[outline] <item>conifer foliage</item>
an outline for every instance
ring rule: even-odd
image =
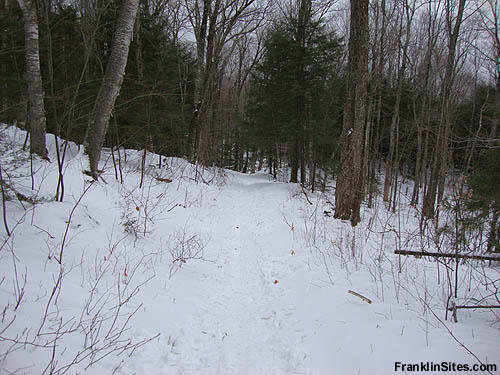
[[[334,149],[339,132],[339,126],[341,95],[341,79],[339,75],[341,52],[341,41],[335,34],[327,30],[324,23],[309,16],[304,25],[305,39],[301,37],[301,21],[297,14],[289,18],[277,21],[268,32],[264,44],[264,53],[251,78],[246,117],[243,134],[253,149],[261,151],[267,158],[270,168],[274,168],[278,159],[283,158],[289,162],[291,169],[290,182],[298,182],[298,173],[300,169],[300,183],[306,183],[306,167],[312,168],[327,163]]]

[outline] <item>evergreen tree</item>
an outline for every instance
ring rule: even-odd
[[[278,148],[284,147],[287,151],[287,159],[292,168],[291,182],[297,182],[297,168],[301,165],[301,182],[304,183],[305,163],[325,162],[325,155],[331,155],[339,132],[338,127],[339,122],[338,89],[341,79],[334,73],[339,62],[341,42],[334,33],[328,33],[321,22],[309,19],[305,26],[307,36],[305,43],[300,40],[298,30],[299,21],[293,18],[291,22],[282,21],[274,25],[269,31],[264,44],[265,48],[264,56],[252,75],[248,97],[247,116],[242,134],[254,148],[259,149],[268,156],[268,165],[278,158]]]
[[[486,149],[482,150],[479,157],[474,170],[471,174],[469,180],[469,184],[472,189],[472,196],[473,200],[469,205],[473,208],[480,208],[484,216],[487,216],[490,226],[490,231],[488,241],[488,250],[500,252],[500,187],[500,167],[500,148],[495,148],[491,149]]]
[[[160,154],[182,156],[187,154],[187,132],[189,117],[193,107],[194,75],[195,67],[193,54],[187,45],[170,39],[166,32],[165,20],[160,19],[150,14],[150,10],[143,4],[140,9],[140,36],[133,40],[124,82],[115,107],[118,126],[110,137],[111,142],[119,138],[122,144],[132,148],[142,148],[146,145],[149,150]]]

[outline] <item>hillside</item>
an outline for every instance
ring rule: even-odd
[[[397,215],[387,210],[380,199],[373,208],[363,207],[361,223],[356,227],[331,217],[333,193],[304,193],[298,184],[277,183],[264,171],[249,175],[222,169],[203,169],[178,158],[165,158],[160,169],[157,155],[148,154],[141,183],[142,151],[121,150],[122,182],[109,151],[102,156],[102,178],[97,183],[81,172],[86,168],[86,157],[78,145],[68,144],[64,166],[64,202],[54,200],[59,177],[55,148],[49,149],[50,162],[33,159],[22,148],[25,132],[2,124],[0,131],[0,163],[3,175],[7,226],[0,224],[0,373],[5,374],[228,374],[269,375],[302,374],[378,374],[405,373],[395,370],[395,363],[445,362],[473,365],[479,362],[498,365],[491,373],[500,373],[500,330],[498,310],[458,310],[458,323],[445,319],[445,308],[455,261],[437,263],[434,259],[394,256],[394,249],[436,250],[437,242],[446,248],[446,238],[418,235],[418,213],[405,201],[400,201]],[[498,265],[469,261],[460,264],[458,304],[495,304],[500,275]],[[347,291],[352,290],[371,300],[370,304]],[[53,146],[53,135],[47,136],[47,143]]]

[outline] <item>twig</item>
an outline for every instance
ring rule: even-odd
[[[65,243],[66,239],[69,229],[71,223],[72,217],[76,209],[83,198],[92,185],[93,185],[96,180],[92,180],[83,192],[72,209],[69,216],[66,227],[61,246],[60,255],[59,254],[59,259],[55,259],[57,260],[59,264],[62,264],[62,260]]]
[[[437,320],[447,331],[456,343],[457,343],[471,355],[482,365],[484,365],[484,363],[467,347],[459,340],[458,339],[449,328],[443,321],[433,310],[429,305],[427,301],[423,299],[419,296],[415,296],[409,289],[405,288],[405,289],[412,297],[417,298],[418,298],[431,313]],[[487,370],[486,371],[491,375],[493,375],[491,371]]]
[[[313,204],[309,199],[307,194],[302,183],[300,184],[299,184],[304,195],[307,201],[310,205],[314,205]]]
[[[424,303],[432,314],[444,327],[448,332],[453,339],[463,348],[470,354],[482,365],[484,365],[484,363],[468,348],[459,340],[456,337],[453,333],[443,321],[434,312],[427,303],[427,302],[423,301]],[[487,370],[486,370],[489,374],[493,375],[491,371]]]
[[[55,239],[55,237],[51,235],[48,231],[40,227],[35,224],[33,224],[34,227],[42,231],[48,235],[50,237],[48,238]]]
[[[9,229],[8,226],[6,215],[6,199],[4,189],[4,181],[3,181],[1,165],[0,166],[0,186],[2,197],[2,204],[3,218],[4,224],[8,238],[11,234]]]

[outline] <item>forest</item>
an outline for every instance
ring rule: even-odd
[[[492,0],[0,0],[0,185],[2,218],[0,244],[0,293],[0,372],[62,374],[78,369],[76,373],[153,373],[163,365],[173,374],[286,374],[373,373],[373,367],[408,361],[443,360],[437,348],[448,335],[472,363],[492,364],[491,353],[497,351],[500,296],[498,265],[500,245],[500,6]],[[351,325],[351,315],[369,323],[372,313],[406,324],[386,332],[380,339],[423,348],[412,357],[388,348],[381,357],[366,362],[353,354],[364,337],[363,326]],[[146,353],[142,347],[169,348],[169,354],[138,362],[109,360],[116,355]],[[327,347],[335,333],[356,338],[338,345],[336,364],[311,347]],[[301,306],[309,297],[311,304],[337,312],[333,299],[355,298],[339,308],[337,321]],[[161,322],[165,314],[150,306],[158,298],[174,320],[156,327],[148,315]],[[21,358],[32,349],[40,363],[24,368]],[[374,353],[373,345],[360,348],[363,358]],[[71,289],[86,297],[77,302],[71,298]],[[330,336],[318,334],[314,321],[326,329]],[[461,359],[458,349],[449,353],[453,362]],[[416,330],[424,331],[425,344],[417,340]],[[350,354],[344,364],[340,347]],[[140,326],[129,323],[141,315]],[[311,285],[321,287],[309,296]],[[241,342],[249,335],[249,348]]]
[[[142,149],[159,155],[184,157],[191,162],[248,172],[266,168],[276,180],[279,171],[285,171],[281,179],[300,184],[309,190],[325,189],[328,178],[337,178],[337,217],[359,222],[359,206],[363,200],[370,206],[383,173],[383,200],[395,209],[401,178],[414,180],[411,203],[422,211],[422,222],[438,217],[447,183],[458,184],[472,194],[471,203],[481,205],[491,227],[490,251],[497,248],[499,234],[498,177],[497,162],[500,158],[497,133],[500,111],[500,64],[499,11],[497,1],[391,1],[362,1],[359,9],[344,2],[301,0],[277,3],[253,0],[211,1],[96,1],[3,1],[1,5],[1,120],[30,130],[34,139],[48,132],[85,146],[91,160],[97,160],[100,147]],[[113,45],[123,41],[118,36],[128,36],[121,63],[113,59]],[[43,157],[46,148],[31,144],[32,152]],[[116,87],[107,100],[104,88],[107,81]],[[352,185],[360,187],[353,195],[347,192]],[[119,29],[128,16],[128,29]],[[103,128],[98,132],[91,126],[94,122]],[[105,110],[97,104],[110,101]],[[28,24],[38,31],[30,34]]]

